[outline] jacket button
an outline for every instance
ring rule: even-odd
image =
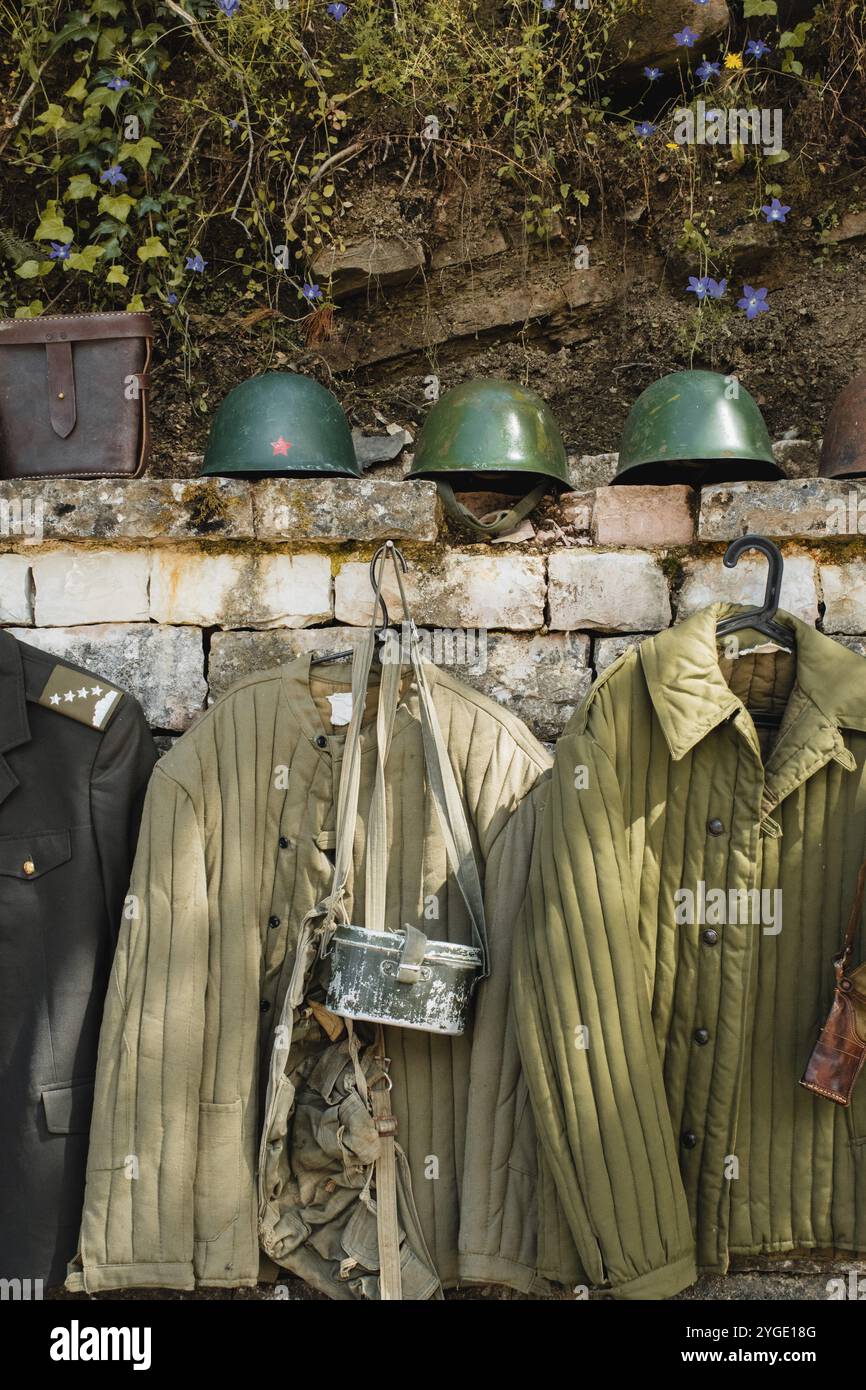
[[[689,1130],[684,1132],[681,1137],[682,1146],[687,1149],[692,1149],[696,1147],[698,1141],[695,1133]]]
[[[275,929],[279,927],[281,923],[281,919],[277,916],[273,915],[269,918],[268,924],[271,929]]]
[[[724,831],[724,826],[722,821],[718,818],[711,818],[708,823],[708,829],[710,833],[715,836],[721,835]]]
[[[289,847],[290,842],[288,838],[284,836],[280,836],[279,841],[279,846],[281,849],[285,849]]]
[[[705,1045],[709,1042],[710,1036],[709,1031],[705,1028],[697,1028],[693,1034],[695,1043],[701,1046]]]
[[[320,748],[325,748],[327,745],[327,738],[323,735],[317,736],[315,741],[317,746]]]
[[[22,868],[25,876],[32,876],[35,872],[35,864],[30,858],[24,861]]]
[[[717,931],[711,928],[710,928],[703,931],[702,936],[704,943],[710,946],[713,946],[717,944],[719,939],[719,935]]]
[[[264,1014],[268,1012],[271,1006],[269,1001],[264,999],[260,1001],[260,1012]]]

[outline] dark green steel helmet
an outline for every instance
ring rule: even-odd
[[[287,474],[361,477],[347,418],[335,397],[314,379],[297,374],[272,372],[253,377],[231,390],[214,415],[202,470],[202,475]]]
[[[751,394],[734,378],[701,369],[670,373],[650,385],[638,398],[625,421],[620,448],[615,484],[691,483],[698,484],[727,481],[776,479],[785,476],[773,457],[771,442],[761,413]]]
[[[419,435],[410,477],[434,479],[449,515],[481,536],[508,534],[536,506],[552,482],[570,488],[564,443],[552,411],[538,394],[515,383],[493,378],[465,382],[446,393],[432,408]],[[488,522],[481,522],[454,497],[454,490],[478,492],[480,488],[517,495],[520,501]],[[536,477],[536,486],[524,496],[527,475]]]

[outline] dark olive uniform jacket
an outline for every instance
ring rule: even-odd
[[[105,991],[122,914],[145,788],[157,754],[139,704],[103,679],[0,633],[0,1136],[0,1278],[61,1282],[76,1246],[82,1199],[97,1047]]]

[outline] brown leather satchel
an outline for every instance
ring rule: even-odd
[[[835,988],[833,1003],[800,1082],[802,1086],[836,1103],[846,1106],[850,1104],[853,1089],[866,1057],[866,962],[846,975],[861,914],[866,880],[866,860],[860,867],[857,888],[840,955],[834,958]]]
[[[120,312],[87,314],[0,321],[0,478],[105,477],[136,477],[146,465],[148,443],[147,400],[153,331],[149,314]]]

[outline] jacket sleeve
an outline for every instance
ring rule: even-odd
[[[107,917],[114,933],[118,929],[138,836],[147,785],[157,759],[157,750],[140,706],[128,694],[102,738],[92,771],[90,785],[91,815],[97,851],[99,856]]]
[[[93,1291],[124,1287],[193,1288],[193,1191],[196,1162],[208,947],[208,906],[202,842],[194,807],[187,793],[157,766],[148,789],[129,891],[126,899],[101,1029],[79,1254],[70,1267],[67,1289]]]
[[[542,1143],[582,1262],[594,1283],[609,1282],[616,1297],[639,1299],[665,1298],[688,1286],[696,1277],[694,1244],[650,1012],[650,988],[639,942],[637,894],[630,875],[621,795],[614,768],[601,746],[586,733],[564,735],[558,746],[549,795],[534,848],[528,891],[514,937],[513,990],[519,1045]]]

